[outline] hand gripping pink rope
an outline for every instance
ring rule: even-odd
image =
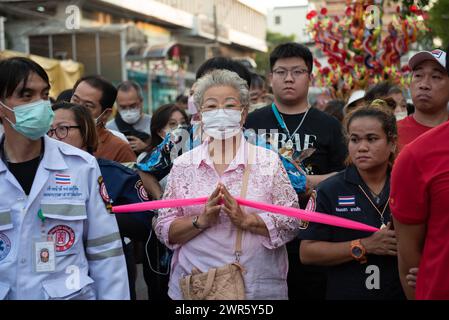
[[[261,210],[284,215],[307,221],[325,224],[350,229],[372,232],[378,231],[379,229],[362,223],[334,216],[326,214],[299,209],[286,207],[270,204],[248,200],[236,197],[237,202],[241,205]],[[200,197],[202,198],[180,199],[162,200],[145,202],[133,204],[116,206],[111,209],[115,213],[138,212],[173,207],[179,207],[206,204],[208,197]]]

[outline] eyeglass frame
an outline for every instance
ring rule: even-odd
[[[283,79],[283,80],[287,78],[288,74],[291,74],[291,77],[295,79],[297,79],[306,74],[308,74],[310,73],[308,69],[296,67],[291,69],[287,69],[282,67],[278,67],[272,71],[273,76],[279,77],[279,78]],[[286,74],[282,76],[279,74],[279,70],[280,71],[286,72]],[[295,70],[301,72],[297,75],[294,75]]]
[[[71,125],[73,126],[62,125],[60,126],[55,127],[57,128],[51,128],[47,131],[47,135],[51,138],[54,134],[58,139],[64,139],[68,136],[70,129],[75,129],[75,128],[79,129],[82,127],[78,125],[77,126]],[[56,131],[60,128],[64,128],[66,131],[66,132],[65,136],[62,137],[57,135]]]

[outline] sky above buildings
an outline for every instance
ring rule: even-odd
[[[276,1],[270,0],[240,0],[240,2],[244,3],[262,12],[267,13],[267,10],[274,7],[274,6],[278,7],[289,6],[302,5],[306,5],[308,2],[308,0],[274,0]]]

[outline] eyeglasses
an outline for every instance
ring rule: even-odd
[[[278,68],[274,70],[273,71],[274,76],[279,77],[277,78],[285,79],[289,73],[290,73],[293,78],[297,79],[304,75],[309,73],[309,70],[307,69],[296,68],[290,70],[282,68]]]
[[[65,139],[67,136],[70,129],[75,128],[80,128],[80,126],[59,126],[55,128],[51,128],[47,133],[47,135],[51,137],[55,134],[58,139]]]

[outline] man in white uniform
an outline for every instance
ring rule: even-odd
[[[47,74],[39,65],[29,59],[16,57],[0,61],[0,115],[5,131],[0,143],[0,299],[129,299],[129,288],[125,260],[115,216],[109,214],[110,202],[95,158],[80,150],[46,136],[54,116],[48,99],[49,81]],[[67,130],[80,130],[77,126]]]

